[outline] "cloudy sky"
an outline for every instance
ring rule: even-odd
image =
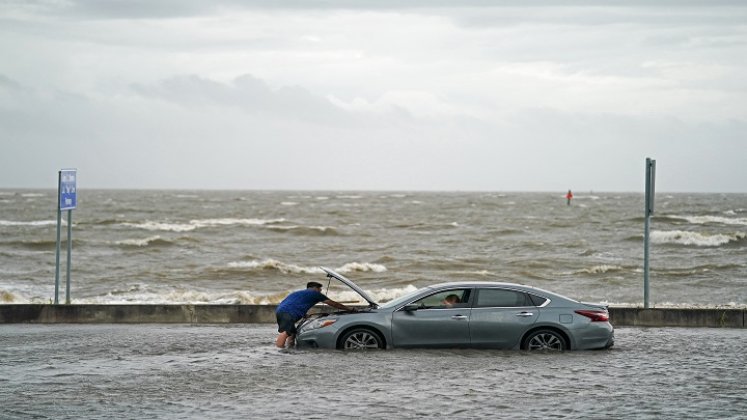
[[[504,1],[390,0],[336,1],[58,0],[42,1],[0,0],[0,188],[55,188],[58,168],[77,167],[80,188],[566,191],[642,191],[646,156],[657,159],[657,191],[747,192],[747,1]]]

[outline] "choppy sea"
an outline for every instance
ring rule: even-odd
[[[329,266],[352,279],[382,302],[428,284],[458,280],[510,281],[544,288],[584,301],[605,302],[612,305],[641,305],[643,300],[643,194],[574,191],[572,205],[566,205],[563,192],[363,192],[84,190],[78,190],[78,208],[72,212],[71,294],[73,303],[276,303],[290,291],[303,287],[308,280],[325,280],[319,266]],[[651,225],[651,303],[655,306],[698,306],[747,307],[747,194],[658,193]],[[54,297],[56,230],[55,190],[0,190],[0,303],[49,303]],[[334,299],[353,302],[356,295],[332,283],[328,293]],[[66,225],[62,227],[61,301],[64,296]]]

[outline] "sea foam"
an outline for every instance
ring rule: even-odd
[[[254,269],[263,270],[276,270],[286,274],[324,274],[324,271],[318,266],[307,267],[286,263],[273,259],[263,259],[265,260],[240,261],[227,263],[230,268],[240,268],[254,270]],[[333,269],[342,274],[354,272],[371,272],[380,273],[388,270],[384,265],[372,263],[367,263],[352,262]]]
[[[192,231],[200,228],[237,225],[248,226],[259,226],[284,222],[286,219],[246,219],[224,218],[222,219],[208,219],[192,220],[187,223],[170,223],[164,222],[148,221],[141,223],[122,223],[126,226],[153,231],[161,231],[184,232]]]
[[[653,243],[660,244],[695,245],[693,246],[712,247],[719,246],[744,240],[747,236],[747,234],[740,232],[729,234],[719,234],[709,235],[696,232],[678,230],[674,231],[653,231],[651,234],[651,239]]]
[[[747,218],[734,218],[718,216],[688,216],[677,215],[673,216],[669,216],[669,218],[686,220],[688,222],[692,224],[712,224],[735,225],[743,225],[747,226]]]

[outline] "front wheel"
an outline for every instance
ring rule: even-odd
[[[564,351],[568,349],[568,345],[565,338],[558,332],[553,330],[539,330],[532,333],[525,338],[522,344],[522,349],[530,351],[535,351],[539,350],[546,351]]]
[[[341,340],[341,344],[340,348],[343,350],[360,350],[379,349],[383,348],[383,341],[379,336],[379,335],[372,331],[367,329],[355,329],[346,333]]]

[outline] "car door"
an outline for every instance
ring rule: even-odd
[[[496,287],[477,288],[470,319],[471,347],[512,348],[519,344],[519,341],[524,334],[536,322],[540,311],[535,307],[527,294],[519,290]]]
[[[394,312],[392,316],[392,338],[394,347],[465,347],[469,345],[470,341],[469,331],[470,305],[469,299],[471,294],[471,288],[463,288],[439,291],[418,300]],[[447,302],[451,299],[456,297],[457,302]]]

